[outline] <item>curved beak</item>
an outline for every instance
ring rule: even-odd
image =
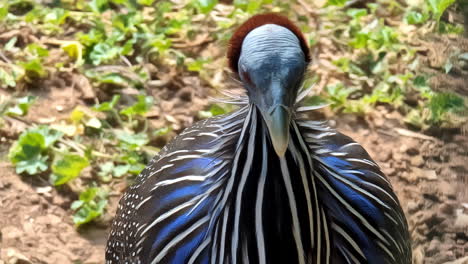
[[[275,151],[279,157],[283,157],[288,147],[289,139],[289,130],[290,126],[291,116],[290,112],[286,106],[282,105],[277,105],[272,108],[271,112],[267,113],[261,111],[263,117],[268,128],[273,147]]]

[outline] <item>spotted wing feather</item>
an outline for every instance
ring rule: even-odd
[[[120,201],[106,249],[106,263],[205,263],[208,257],[203,255],[201,249],[197,252],[210,228],[210,219],[214,219],[214,209],[219,201],[222,188],[229,170],[231,161],[242,125],[243,116],[246,112],[241,109],[234,114],[214,118],[199,122],[184,131],[166,146],[159,153],[142,172]]]
[[[378,166],[361,146],[350,138],[328,127],[323,123],[309,121],[299,122],[302,134],[310,150],[314,165],[313,176],[317,181],[317,187],[322,207],[326,213],[329,225],[329,234],[333,253],[329,263],[411,263],[411,249],[407,223],[400,205],[390,183]]]

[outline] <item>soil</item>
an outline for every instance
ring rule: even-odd
[[[468,207],[468,137],[458,133],[451,132],[440,135],[436,138],[406,130],[398,124],[401,117],[397,112],[386,113],[385,109],[380,109],[369,123],[350,116],[336,119],[338,129],[347,134],[363,145],[389,178],[399,198],[407,218],[413,243],[413,264],[468,263]],[[451,262],[458,259],[465,259],[458,262]]]

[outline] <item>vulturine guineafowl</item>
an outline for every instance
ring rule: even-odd
[[[344,263],[411,264],[411,247],[406,219],[390,183],[364,149],[350,138],[332,129],[324,122],[309,120],[303,112],[310,109],[298,106],[305,93],[300,90],[310,58],[308,46],[300,30],[286,18],[276,14],[264,14],[252,17],[239,27],[231,39],[228,53],[229,65],[242,83],[247,95],[232,100],[241,105],[237,111],[201,121],[186,129],[161,150],[121,199],[107,245],[105,263],[172,263],[176,264],[209,263],[260,263],[337,264]]]

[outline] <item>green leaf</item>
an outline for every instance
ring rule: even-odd
[[[9,7],[8,3],[4,2],[0,4],[0,20],[2,20],[8,15],[8,11]]]
[[[73,210],[76,210],[82,206],[83,206],[85,202],[81,200],[77,200],[73,202],[72,203],[70,208]]]
[[[77,227],[92,221],[103,214],[106,206],[108,202],[107,197],[108,193],[101,188],[97,187],[90,187],[82,192],[79,197],[79,200],[73,202],[70,208],[76,212],[73,216],[73,221]]]
[[[40,155],[44,151],[62,136],[62,133],[55,130],[52,130],[44,126],[39,126],[41,127],[32,128],[22,133],[19,138],[12,146],[9,151],[8,157],[12,163],[16,165],[18,163],[22,161],[34,160],[38,160]]]
[[[44,77],[47,73],[44,69],[40,60],[38,59],[32,59],[32,60],[25,62],[20,62],[19,64],[23,67],[26,72],[27,75],[34,77]]]
[[[427,86],[427,78],[425,76],[419,75],[414,78],[413,83],[414,85],[419,87],[423,87]]]
[[[89,162],[87,158],[74,154],[67,154],[60,159],[56,160],[52,166],[52,170],[53,174],[51,176],[51,180],[54,185],[60,185],[64,184],[77,177],[78,177],[81,172],[85,167],[89,166]]]
[[[137,0],[138,4],[139,4],[147,6],[151,6],[155,0],[138,0],[138,2]]]
[[[153,136],[155,136],[156,137],[165,135],[171,131],[171,127],[163,127],[158,129],[153,132]]]
[[[153,104],[154,100],[152,96],[138,95],[138,100],[135,104],[120,111],[121,114],[128,116],[143,115],[149,111]]]
[[[97,111],[104,112],[113,110],[118,102],[120,98],[120,95],[114,95],[111,100],[111,101],[100,103],[102,104],[95,105],[92,109]]]
[[[325,90],[328,94],[331,101],[331,106],[334,108],[338,108],[343,107],[347,104],[347,100],[350,95],[358,89],[354,88],[349,88],[345,87],[342,83],[337,83],[332,85],[328,85],[325,89]]]
[[[114,169],[114,164],[112,161],[108,161],[103,164],[99,165],[100,170],[98,173],[99,178],[104,182],[110,182],[110,181],[112,178],[112,172]]]
[[[116,133],[118,139],[123,147],[130,150],[134,150],[147,144],[149,141],[148,135],[144,133],[132,134],[129,133],[124,131],[118,130]]]
[[[96,44],[102,42],[104,39],[104,32],[102,31],[98,28],[93,28],[86,34],[81,33],[83,32],[79,32],[77,35],[79,42],[85,46],[90,47],[91,47]]]
[[[42,156],[39,154],[40,155],[36,155],[30,159],[24,160],[21,161],[16,164],[16,173],[20,174],[24,172],[28,173],[30,175],[34,175],[47,170],[48,169],[48,165],[46,162],[48,158],[48,156]]]
[[[447,23],[443,21],[439,21],[438,30],[439,33],[444,34],[456,34],[458,35],[463,34],[464,30],[464,28],[462,25]]]
[[[165,51],[171,47],[171,40],[168,38],[163,34],[157,34],[159,35],[155,35],[147,40],[146,46],[148,46],[153,47],[156,51],[161,53]]]
[[[70,41],[63,44],[61,46],[62,50],[64,50],[71,58],[75,59],[75,62],[77,66],[81,66],[84,62],[83,57],[83,48],[81,44],[77,41]]]
[[[227,113],[226,109],[222,108],[220,105],[214,104],[210,107],[210,110],[209,110],[213,116],[225,114]]]
[[[217,0],[196,0],[195,2],[202,13],[209,13],[215,6],[218,2]]]
[[[134,83],[130,80],[123,76],[119,73],[116,72],[104,73],[93,70],[89,70],[85,72],[86,76],[100,83],[111,84],[118,86],[126,87],[127,86],[133,86]]]
[[[44,139],[44,149],[48,148],[51,146],[64,135],[60,132],[54,129],[50,129],[50,128],[44,125],[42,126],[40,126],[31,130],[32,132],[36,132],[42,135]]]
[[[140,163],[135,163],[137,164],[132,164],[130,167],[129,171],[128,172],[134,175],[136,175],[140,174],[143,169],[145,169],[146,166],[144,164]]]
[[[315,95],[313,96],[308,97],[303,101],[303,105],[306,106],[316,106],[325,105],[329,102],[326,99],[321,96]]]
[[[108,1],[106,0],[91,0],[88,4],[92,11],[96,13],[101,13],[108,9]]]
[[[199,72],[204,68],[203,66],[210,61],[211,60],[209,60],[205,58],[199,58],[199,59],[191,61],[189,61],[185,64],[187,64],[187,69],[190,71]]]
[[[416,11],[410,11],[406,14],[405,19],[406,23],[409,24],[415,25],[422,24],[427,21],[428,17],[428,16]]]
[[[362,8],[357,9],[355,8],[351,8],[346,11],[346,13],[347,15],[355,19],[357,19],[368,14],[366,9],[360,9]]]
[[[16,82],[14,76],[1,68],[0,69],[0,84],[4,84],[7,86],[11,87],[15,87],[16,86]]]
[[[120,165],[116,166],[113,170],[113,175],[118,178],[121,177],[126,174],[129,170],[131,166],[132,165],[127,164],[125,165]]]
[[[447,8],[453,4],[454,2],[455,4],[455,0],[426,0],[428,3],[430,8],[433,13],[433,17],[437,22],[441,19],[440,18]]]
[[[29,52],[35,56],[40,57],[45,57],[49,55],[49,51],[46,49],[35,43],[31,43],[33,44],[29,44],[26,48]]]
[[[211,105],[208,111],[199,111],[199,114],[200,118],[209,118],[214,116],[219,115],[225,114],[229,112],[228,109],[226,109],[217,104],[212,104],[214,105]]]
[[[349,45],[354,48],[357,49],[365,48],[367,46],[367,42],[370,38],[369,34],[368,33],[358,32],[354,38],[349,41]]]
[[[121,47],[115,45],[111,45],[107,43],[97,43],[93,48],[89,56],[89,57],[94,65],[100,65],[101,63],[108,62],[118,57],[118,56],[122,49]]]
[[[17,36],[16,36],[12,38],[5,44],[4,49],[6,51],[12,51],[16,48],[15,47],[17,40]]]
[[[431,121],[436,123],[441,121],[446,113],[451,112],[455,112],[463,110],[465,107],[464,99],[456,94],[448,93],[437,93],[430,99],[428,107],[429,107],[431,114]]]
[[[326,6],[344,6],[347,1],[348,0],[329,0],[326,2]]]
[[[15,105],[7,109],[6,112],[7,115],[18,116],[23,116],[27,114],[29,109],[31,105],[35,102],[36,98],[35,96],[25,96],[27,97],[18,98]]]
[[[45,23],[49,23],[57,25],[59,25],[63,24],[70,15],[69,11],[66,10],[61,8],[54,8],[50,10],[49,10],[46,15],[45,14],[44,21]]]

